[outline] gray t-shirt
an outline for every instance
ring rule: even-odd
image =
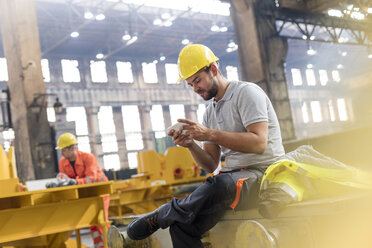
[[[275,162],[281,156],[285,153],[283,147],[279,124],[277,117],[270,100],[263,90],[255,84],[246,82],[231,82],[226,91],[222,99],[217,102],[214,101],[208,105],[203,118],[203,125],[209,128],[231,132],[246,132],[246,127],[251,124],[259,122],[268,122],[268,140],[266,148],[263,154],[237,152],[225,147],[220,146],[222,152],[225,156],[226,166],[220,171],[228,171],[250,167],[265,167]]]

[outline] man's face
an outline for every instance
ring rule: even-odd
[[[69,160],[74,159],[75,159],[76,152],[75,147],[73,144],[72,146],[71,146],[64,148],[61,149],[62,156]]]
[[[218,92],[218,86],[217,82],[212,76],[212,71],[211,73],[212,68],[211,67],[208,71],[204,70],[202,70],[198,72],[185,80],[190,87],[193,87],[194,92],[198,93],[203,99],[207,101],[216,96]]]

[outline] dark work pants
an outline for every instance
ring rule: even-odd
[[[159,211],[158,220],[160,227],[165,228],[170,227],[170,233],[174,248],[194,248],[203,247],[200,236],[216,225],[235,198],[236,192],[236,183],[239,178],[252,178],[251,182],[258,184],[262,177],[262,173],[256,170],[245,170],[234,172],[221,174],[207,178],[206,182],[193,191],[190,195],[183,199],[173,199],[161,207]],[[258,190],[253,194],[258,195]]]

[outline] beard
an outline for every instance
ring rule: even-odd
[[[211,99],[217,95],[218,91],[219,88],[216,80],[214,80],[211,76],[212,84],[211,88],[207,91],[205,95],[202,96],[203,99],[207,101]]]

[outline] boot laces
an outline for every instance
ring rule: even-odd
[[[156,214],[147,219],[146,220],[149,226],[150,230],[152,230],[156,228],[157,228],[158,224],[157,222],[158,218],[158,214]]]

